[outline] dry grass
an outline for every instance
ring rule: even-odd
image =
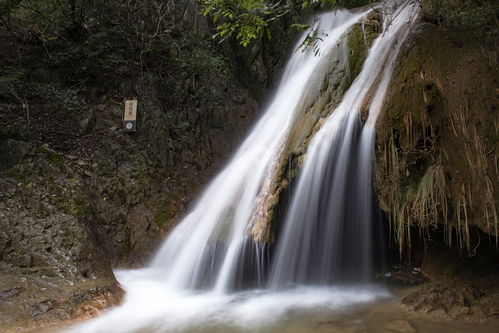
[[[472,178],[463,183],[461,189],[460,194],[455,203],[457,220],[461,221],[460,217],[465,216],[464,227],[459,224],[459,228],[468,238],[467,240],[461,240],[460,245],[464,242],[469,250],[469,232],[467,215],[467,211],[482,210],[487,226],[487,231],[489,235],[494,234],[496,246],[498,246],[498,225],[493,184],[490,178],[486,151],[483,136],[478,134],[477,127],[469,121],[467,116],[468,112],[468,106],[465,99],[465,105],[453,113],[450,120],[456,139],[464,139],[464,151],[469,172]],[[480,197],[473,198],[471,186],[478,186]],[[494,160],[496,177],[498,176],[497,163],[497,142],[494,147],[495,153]],[[499,133],[499,126],[496,120],[495,125],[496,134]],[[481,207],[475,207],[481,204]]]
[[[449,177],[442,161],[449,159],[445,151],[435,149],[436,138],[428,116],[422,116],[417,123],[409,112],[403,117],[406,147],[397,148],[393,131],[384,150],[383,163],[386,167],[384,177],[384,202],[388,203],[388,210],[390,214],[390,227],[398,244],[401,255],[411,248],[410,227],[418,227],[421,238],[425,241],[430,237],[429,229],[437,229],[439,224],[444,226],[445,240],[449,246],[457,245],[461,248],[466,248],[471,256],[473,252],[472,239],[470,231],[475,219],[481,218],[478,211],[482,211],[489,235],[495,235],[495,241],[498,246],[498,223],[493,184],[488,172],[488,164],[483,135],[479,135],[476,126],[470,123],[466,115],[467,105],[465,104],[453,113],[450,119],[452,130],[457,139],[464,142],[463,148],[465,173],[470,175],[470,178],[463,178],[456,191],[450,191]],[[416,188],[405,185],[408,181],[408,174],[406,168],[409,153],[415,153],[421,156],[427,156],[435,162],[427,167]],[[422,136],[423,142],[430,144],[417,145]],[[495,157],[497,174],[497,151]]]
[[[499,59],[495,50],[491,51],[484,46],[477,50],[470,45],[463,54],[462,48],[449,52],[452,47],[448,34],[440,36],[432,31],[418,42],[421,48],[409,53],[403,64],[390,92],[391,103],[387,103],[386,117],[378,128],[379,158],[376,170],[381,206],[389,214],[390,228],[402,253],[411,248],[411,232],[419,231],[422,240],[442,235],[448,245],[460,247],[472,255],[478,243],[487,239],[479,236],[480,230],[489,234],[489,243],[495,243],[499,249],[499,223],[497,217],[497,180],[499,176],[499,120],[496,115],[498,90],[494,77]],[[442,44],[436,45],[429,42],[434,39]]]
[[[449,190],[447,184],[447,178],[443,166],[439,165],[431,165],[426,171],[420,182],[416,192],[412,200],[412,204],[410,208],[411,217],[419,222],[420,233],[424,236],[430,226],[436,227],[437,223],[442,219],[445,228],[447,229],[449,225],[448,210]],[[427,237],[423,237],[423,239],[427,239],[429,235]]]

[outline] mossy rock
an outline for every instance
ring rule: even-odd
[[[494,223],[498,205],[497,197],[498,183],[492,181],[494,167],[494,151],[497,155],[497,129],[490,126],[496,123],[498,106],[496,91],[497,66],[493,66],[494,51],[477,42],[473,32],[464,33],[443,30],[432,25],[422,24],[417,29],[401,56],[388,91],[385,106],[377,125],[377,161],[376,178],[380,194],[381,207],[388,213],[392,223],[404,222],[394,228],[400,232],[408,225],[418,228],[445,226],[447,231],[445,237],[454,246],[458,237],[460,246],[472,251],[473,245],[470,229],[473,225],[494,236],[498,231]],[[414,202],[425,177],[433,168],[440,168],[441,180],[425,190],[425,197],[417,199],[429,202],[438,196],[440,201],[428,206],[437,207],[438,213],[432,215],[416,212]],[[405,243],[409,239],[401,239]]]
[[[372,13],[360,23],[353,26],[348,33],[349,62],[350,75],[354,79],[360,72],[363,64],[367,56],[369,48],[370,48],[374,40],[378,37],[381,30],[380,15],[377,13]]]
[[[38,152],[45,156],[46,160],[53,165],[58,167],[61,168],[64,166],[64,156],[61,154],[48,148],[42,147],[38,148]]]
[[[349,64],[350,74],[353,78],[357,76],[361,69],[368,52],[366,43],[364,39],[364,35],[362,30],[359,25],[354,25],[350,31],[348,35],[349,59]]]

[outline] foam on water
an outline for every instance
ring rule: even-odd
[[[214,327],[230,329],[255,330],[263,329],[299,312],[321,309],[328,311],[340,310],[347,306],[369,302],[382,297],[389,297],[385,290],[371,287],[361,288],[354,286],[319,288],[303,287],[279,292],[262,289],[224,294],[215,292],[183,291],[173,291],[160,281],[141,271],[125,271],[117,272],[117,276],[127,292],[124,304],[107,312],[100,317],[76,327],[72,332],[76,333],[101,332],[119,332],[123,333],[142,332],[155,332],[190,331],[194,329]]]

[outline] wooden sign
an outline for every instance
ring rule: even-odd
[[[136,130],[137,108],[137,100],[126,100],[125,102],[125,106],[123,118],[124,127],[124,131],[129,132],[135,132]]]

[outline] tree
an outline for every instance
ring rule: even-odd
[[[242,46],[246,46],[253,40],[264,37],[271,38],[270,27],[271,22],[286,14],[292,10],[303,10],[309,7],[320,8],[328,8],[335,9],[341,6],[358,6],[373,2],[372,0],[295,0],[279,1],[275,2],[267,0],[200,0],[202,5],[201,14],[212,17],[215,24],[216,33],[213,37],[223,40],[233,35]],[[307,29],[308,25],[299,24],[294,27],[301,29]]]

